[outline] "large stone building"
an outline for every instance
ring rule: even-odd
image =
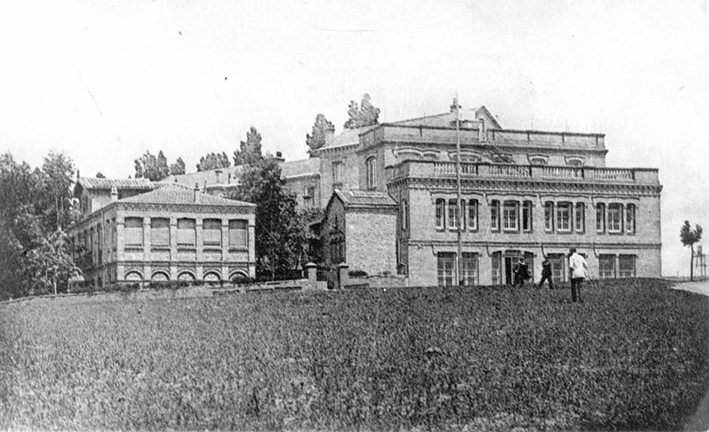
[[[373,272],[395,272],[408,278],[410,285],[449,285],[456,282],[458,217],[460,211],[463,273],[458,278],[468,284],[494,285],[512,282],[512,267],[519,257],[526,257],[538,281],[542,255],[550,258],[556,282],[569,279],[565,257],[573,246],[588,259],[591,278],[660,277],[660,189],[657,168],[607,168],[605,134],[504,129],[485,107],[464,111],[454,102],[449,111],[441,114],[345,131],[336,137],[330,134],[324,147],[312,152],[309,160],[282,163],[285,182],[298,196],[300,205],[325,208],[325,223],[320,225],[327,265],[346,261],[350,268]],[[362,191],[388,195],[396,207],[368,205],[365,212],[378,215],[375,222],[336,231],[331,223],[358,200],[367,200]],[[394,250],[395,258],[385,269],[375,258],[380,250]],[[333,245],[343,242],[348,250],[371,250],[371,254],[337,253]],[[457,201],[456,159],[460,159],[462,201]],[[231,173],[227,179],[203,187],[216,191],[235,181]],[[168,180],[194,184],[194,173]],[[397,218],[385,217],[395,207]]]
[[[177,280],[214,282],[255,277],[255,205],[205,194],[199,190],[167,183],[155,183],[142,179],[112,180],[108,179],[78,178],[74,193],[80,204],[82,219],[69,230],[73,246],[74,259],[86,279],[92,281],[98,286],[125,281],[152,281]]]

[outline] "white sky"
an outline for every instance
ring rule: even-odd
[[[157,0],[21,1],[0,5],[0,150],[37,167],[50,149],[66,152],[86,177],[101,172],[111,178],[134,175],[133,161],[145,152],[163,150],[170,164],[181,156],[191,172],[202,154],[225,151],[230,157],[252,124],[262,133],[265,151],[281,151],[288,160],[307,158],[304,139],[319,112],[342,129],[349,101],[370,92],[374,105],[382,109],[380,121],[393,121],[446,111],[456,92],[464,109],[485,104],[505,128],[550,130],[605,133],[609,167],[659,167],[662,185],[663,275],[689,273],[689,252],[679,241],[679,228],[685,219],[709,229],[709,180],[706,1],[687,0],[415,1],[201,1]]]

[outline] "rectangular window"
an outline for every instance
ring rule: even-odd
[[[610,204],[608,207],[608,233],[622,233],[622,204]]]
[[[492,254],[491,260],[492,278],[492,285],[502,285],[502,272],[501,274],[502,267],[501,263],[502,259],[502,255],[501,252],[496,252]]]
[[[503,229],[506,231],[518,231],[518,203],[515,201],[505,201],[503,207],[502,220],[503,218]]]
[[[576,203],[574,217],[575,215],[575,228],[576,232],[584,233],[585,229],[585,207],[584,203]]]
[[[407,230],[408,228],[408,206],[407,202],[404,198],[401,202],[401,224],[402,230]]]
[[[564,282],[564,264],[565,260],[563,254],[550,254],[548,256],[551,264],[552,274],[552,278],[555,283],[559,283]]]
[[[475,253],[468,253],[464,252],[462,255],[462,273],[461,278],[463,281],[463,285],[470,286],[478,285],[478,255]]]
[[[445,200],[441,199],[436,199],[436,229],[445,229]]]
[[[304,188],[304,192],[303,199],[304,207],[309,208],[313,207],[314,205],[315,187],[313,186],[307,186]]]
[[[571,203],[565,202],[567,203],[558,203],[557,208],[557,230],[560,232],[567,232],[571,231]]]
[[[333,178],[333,188],[338,189],[342,189],[344,163],[337,161],[339,162],[333,162],[332,166]]]
[[[170,247],[170,223],[169,219],[165,218],[152,218],[151,221],[151,247]]]
[[[443,252],[438,252],[437,256],[438,266],[438,286],[453,286],[453,280],[455,261],[455,253]]]
[[[196,247],[196,224],[194,219],[178,219],[177,224],[177,242],[178,246],[185,247]]]
[[[458,206],[456,202],[458,200],[449,200],[448,205],[448,225],[449,229],[457,229],[458,223],[457,224],[458,212]]]
[[[554,202],[545,202],[545,231],[550,232],[554,230]]]
[[[465,231],[467,224],[467,218],[468,212],[467,207],[468,209],[468,204],[465,200],[461,199],[461,205],[460,209],[461,213],[460,216],[461,227],[461,231]]]
[[[125,245],[128,247],[143,246],[143,218],[130,217],[125,219],[124,225],[125,231]],[[82,241],[84,239],[80,237]]]
[[[524,201],[522,211],[522,227],[523,231],[528,232],[532,231],[532,201]]]
[[[635,266],[636,260],[634,255],[620,255],[619,259],[618,278],[634,278],[636,275],[636,270]]]
[[[596,206],[596,231],[599,233],[603,233],[605,230],[605,204],[599,202]]]
[[[247,247],[248,245],[248,222],[245,220],[229,220],[229,247],[236,247],[234,248]]]
[[[615,278],[615,255],[599,255],[599,278],[606,279]]]
[[[219,219],[205,219],[203,222],[203,238],[204,246],[221,246],[222,240],[222,221]]]
[[[631,234],[635,234],[636,220],[636,206],[633,204],[628,204],[626,207],[626,233]]]
[[[474,231],[478,229],[478,200],[470,200],[468,206],[468,226],[469,230]]]
[[[499,231],[500,227],[500,202],[497,200],[493,200],[491,203],[491,227],[492,231]]]

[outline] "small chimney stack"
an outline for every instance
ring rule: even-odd
[[[194,203],[200,204],[200,192],[198,183],[195,183],[194,193],[193,198],[194,196]]]
[[[282,153],[283,152],[277,151],[274,159],[279,163],[281,163],[285,162],[285,158],[283,158]]]
[[[118,201],[118,195],[117,188],[114,184],[111,188],[111,196],[110,200],[111,202],[115,202]]]
[[[334,125],[332,126],[327,128],[324,132],[325,144],[326,146],[331,144],[334,140],[335,133],[335,129]]]
[[[215,169],[216,180],[216,184],[221,184],[221,177],[222,171],[221,169],[217,169],[216,171]]]

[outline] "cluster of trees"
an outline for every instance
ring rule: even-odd
[[[71,187],[74,174],[74,165],[71,159],[61,153],[51,152],[44,160],[42,167],[33,169],[26,162],[18,163],[9,152],[0,156],[0,252],[0,299],[4,299],[37,294],[54,293],[65,290],[69,278],[78,273],[71,256],[70,246],[64,229],[73,223],[78,216],[72,205]]]
[[[378,120],[380,109],[372,105],[370,94],[364,94],[361,102],[358,106],[357,101],[351,100],[348,111],[349,119],[342,125],[346,129],[354,129],[362,127],[371,126],[379,124]],[[311,133],[306,135],[306,145],[312,150],[316,150],[322,147],[326,144],[326,138],[328,131],[334,132],[335,127],[333,123],[327,120],[323,114],[317,114]]]

